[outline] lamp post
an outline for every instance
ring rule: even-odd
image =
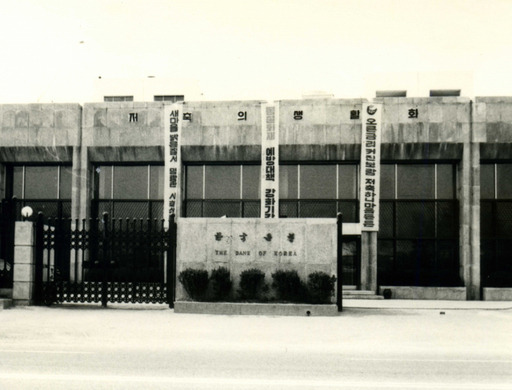
[[[33,213],[33,209],[29,206],[26,206],[21,209],[21,214],[23,218],[23,221],[27,220],[26,219],[31,217]]]

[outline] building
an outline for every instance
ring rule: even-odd
[[[388,288],[394,297],[432,299],[512,299],[512,263],[506,251],[512,242],[512,98],[446,96],[415,98],[382,96],[370,102],[364,99],[316,99],[286,100],[270,103],[259,101],[188,102],[178,103],[181,136],[177,154],[177,200],[172,206],[180,220],[225,217],[238,219],[268,217],[278,220],[333,218],[342,211],[344,220],[344,284],[379,293]],[[163,218],[168,208],[168,156],[166,132],[171,104],[167,102],[124,102],[75,104],[0,105],[0,195],[6,202],[16,196],[18,205],[27,205],[49,217],[87,218],[100,216],[105,210],[113,218]],[[363,138],[367,113],[379,109],[380,121],[377,161]],[[367,206],[366,192],[370,192],[378,229],[365,229],[361,220]],[[265,209],[264,191],[269,171],[273,176],[276,209]],[[375,162],[381,186],[363,188],[369,160]],[[265,135],[275,131],[275,153],[269,158],[262,154]],[[8,232],[2,231],[2,264],[5,271],[10,265]]]

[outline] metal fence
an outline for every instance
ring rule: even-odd
[[[163,220],[109,219],[106,213],[102,219],[81,220],[61,219],[44,219],[40,213],[36,228],[36,302],[48,304],[59,302],[100,302],[105,306],[108,302],[145,303],[168,303],[172,308],[174,300],[176,226],[173,217],[167,229]]]

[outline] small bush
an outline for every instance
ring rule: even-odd
[[[210,280],[212,288],[213,300],[226,300],[230,294],[232,283],[230,276],[230,271],[224,267],[219,268],[215,269],[211,272]]]
[[[293,302],[307,302],[307,291],[306,287],[295,270],[283,271],[284,270],[279,270],[272,274],[273,281],[272,286],[276,291],[278,300]]]
[[[309,296],[311,303],[331,303],[331,297],[334,293],[336,278],[335,276],[330,276],[324,272],[314,272],[308,276],[308,280],[307,285],[309,293]]]
[[[205,294],[208,287],[208,272],[205,270],[200,270],[188,268],[179,273],[178,279],[185,289],[187,293],[192,299],[197,300],[202,300]]]
[[[268,289],[268,288],[264,281],[265,275],[261,270],[254,268],[241,272],[240,277],[240,284],[239,294],[241,299],[250,300],[256,300],[262,296],[260,295]]]

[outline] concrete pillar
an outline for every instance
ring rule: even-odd
[[[480,242],[480,145],[472,141],[471,146],[472,151],[471,156],[471,173],[472,179],[471,196],[471,222],[470,237],[471,255],[470,264],[469,285],[466,281],[467,291],[467,299],[474,300],[482,300],[481,291]]]
[[[80,217],[80,209],[81,187],[81,148],[82,147],[78,146],[73,147],[72,168],[72,177],[71,208],[71,218],[74,220]]]
[[[12,296],[14,305],[18,305],[22,306],[32,304],[35,280],[35,230],[33,222],[16,222],[15,227],[14,269],[13,272],[13,294]]]
[[[82,219],[91,217],[91,208],[90,206],[93,194],[94,189],[93,182],[93,168],[88,156],[88,149],[85,145],[81,148],[80,159],[79,178],[80,184],[79,193],[79,218]]]
[[[459,245],[460,275],[466,289],[466,300],[481,300],[480,255],[480,164],[479,135],[474,133],[479,130],[475,125],[475,118],[478,123],[478,118],[476,118],[472,107],[470,115],[470,130],[467,139],[463,145],[463,156],[458,168],[459,178],[458,192],[459,206],[459,222],[460,226],[459,235]]]
[[[377,292],[377,232],[362,232],[361,237],[361,289]]]

